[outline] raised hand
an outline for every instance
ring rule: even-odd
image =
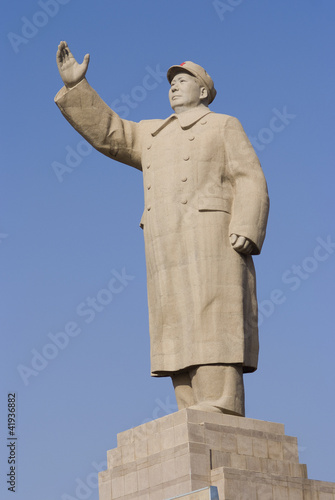
[[[233,234],[230,237],[230,241],[233,248],[235,250],[240,253],[247,254],[245,255],[249,255],[252,253],[254,246],[252,242],[247,238],[239,235]]]
[[[66,42],[65,41],[61,41],[58,47],[56,58],[59,71],[61,77],[64,83],[67,88],[72,88],[82,80],[84,79],[88,67],[90,55],[86,54],[81,64],[78,63],[73,56]]]

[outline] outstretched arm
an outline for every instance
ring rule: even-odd
[[[66,42],[62,41],[58,46],[57,57],[57,65],[62,79],[65,85],[58,93],[55,98],[56,103],[67,120],[92,146],[102,153],[111,158],[141,170],[141,134],[140,125],[131,121],[123,120],[109,107],[89,85],[85,78],[89,62],[89,54],[85,55],[83,62],[79,65],[73,56]]]
[[[90,55],[86,54],[82,63],[80,64],[76,61],[69,48],[65,41],[61,41],[58,47],[56,57],[58,69],[65,86],[68,88],[71,88],[77,85],[80,81],[84,79],[88,67]]]

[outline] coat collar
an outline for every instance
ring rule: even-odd
[[[183,129],[191,126],[198,121],[203,117],[212,112],[208,108],[204,107],[197,107],[190,110],[177,114],[173,113],[160,124],[158,128],[157,126],[151,133],[152,136],[155,136],[173,120],[178,119],[180,124]]]

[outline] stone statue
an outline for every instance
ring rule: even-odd
[[[66,42],[60,42],[57,54],[57,63],[64,86],[55,97],[56,103],[67,120],[93,147],[110,158],[143,171],[145,206],[140,225],[144,232],[147,274],[152,376],[171,376],[179,409],[188,407],[245,416],[243,373],[256,371],[258,359],[257,305],[254,267],[251,255],[260,253],[265,235],[269,204],[266,183],[257,157],[239,121],[231,116],[211,112],[208,106],[215,98],[216,92],[212,79],[202,67],[189,61],[171,67],[166,74],[170,83],[169,100],[174,113],[166,119],[145,120],[138,123],[122,119],[106,105],[85,79],[90,55],[85,56],[82,64],[77,63]]]

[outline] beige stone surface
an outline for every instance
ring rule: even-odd
[[[181,500],[219,500],[217,489],[216,487],[207,487],[209,488],[204,488],[200,490],[196,491],[183,495],[169,499],[170,500],[180,499]]]
[[[233,117],[212,112],[207,106],[215,96],[211,78],[202,68],[190,62],[171,70],[169,100],[175,112],[164,120],[146,120],[136,123],[122,119],[106,105],[85,79],[89,59],[87,54],[82,65],[77,63],[65,42],[61,42],[57,55],[58,68],[66,86],[57,94],[55,100],[64,116],[81,135],[100,152],[113,159],[142,171],[143,175],[145,205],[141,223],[144,232],[147,272],[152,375],[165,376],[191,367],[217,364],[242,365],[244,373],[257,369],[258,354],[257,306],[254,267],[251,254],[260,253],[265,235],[269,204],[266,183],[257,157],[239,121]]]
[[[245,416],[244,399],[243,369],[242,365],[204,365],[191,368],[187,371],[179,372],[171,375],[179,410],[188,407],[205,411],[213,411],[226,413],[241,416]]]
[[[118,434],[118,449],[108,451],[108,470],[99,474],[99,484],[100,500],[166,500],[180,495],[195,494],[196,490],[213,486],[217,487],[220,500],[271,500],[275,499],[300,500],[335,500],[335,484],[307,479],[307,467],[299,462],[296,438],[284,435],[284,425],[216,413],[199,411],[188,408],[157,420]],[[160,442],[160,446],[155,448],[148,446],[151,441]],[[141,450],[140,457],[136,458],[135,450]]]

